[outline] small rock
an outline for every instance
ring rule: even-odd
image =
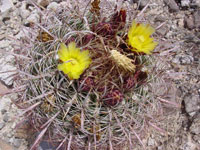
[[[51,2],[47,7],[47,10],[56,11],[59,6],[59,4],[55,2]]]
[[[182,56],[177,56],[179,55],[175,56],[176,57],[172,59],[172,63],[176,64],[180,64],[180,57]]]
[[[56,147],[52,145],[52,144],[45,141],[41,141],[40,145],[39,145],[41,149],[42,150],[52,150],[56,149]]]
[[[186,34],[184,38],[185,42],[191,42],[197,44],[198,44],[200,40],[198,39],[200,38],[196,37],[193,33],[190,33]]]
[[[6,109],[2,109],[1,112],[2,116],[3,115],[8,111]]]
[[[189,29],[191,29],[189,30],[194,29],[195,25],[194,22],[194,18],[193,17],[185,16],[184,19],[184,27]]]
[[[64,1],[60,3],[60,6],[64,8],[68,7],[71,8],[72,8],[72,6],[70,2],[68,1]]]
[[[179,11],[179,8],[177,4],[174,0],[164,0],[165,4],[168,5],[171,12],[175,12]]]
[[[10,92],[10,90],[1,79],[0,82],[0,90],[1,88],[0,92],[0,96],[2,96],[7,95],[5,94]]]
[[[148,146],[154,146],[155,144],[155,139],[151,138],[149,138],[148,141]]]
[[[157,17],[156,15],[155,22],[162,22],[166,21],[166,17],[158,15]]]
[[[11,42],[7,40],[4,40],[0,41],[0,47],[1,49],[6,48],[10,45]]]
[[[10,9],[14,6],[12,0],[2,0],[2,6],[1,4],[0,9],[1,13],[3,13],[10,10]]]
[[[194,141],[196,141],[199,145],[200,143],[200,134],[198,135],[194,135],[193,137]]]
[[[194,15],[194,20],[195,26],[196,28],[200,28],[200,10],[199,10],[195,12]]]
[[[3,140],[1,138],[0,141],[0,150],[14,150],[14,147],[9,144]]]
[[[27,19],[28,22],[33,23],[38,23],[40,18],[39,14],[35,13],[32,13]]]
[[[8,138],[12,138],[13,137],[13,133],[11,132],[7,133],[6,135]]]
[[[16,125],[16,123],[14,122],[11,127],[13,129],[15,129]]]
[[[199,106],[200,102],[199,95],[189,94],[187,94],[184,98],[185,105],[186,111],[190,116],[193,116],[197,110],[198,111],[200,108],[200,104]]]
[[[156,30],[156,33],[161,34],[159,35],[165,36],[168,31],[167,27],[161,27],[160,29]]]
[[[37,3],[39,5],[45,8],[48,6],[50,2],[48,1],[50,0],[38,0]]]
[[[0,124],[0,131],[5,125],[5,123],[3,122],[1,123]]]
[[[10,121],[9,120],[9,115],[6,113],[3,117],[3,121],[6,122]]]
[[[199,120],[198,115],[196,119],[194,119],[194,120],[191,126],[190,125],[190,130],[193,134],[198,135],[200,135],[200,118]],[[200,116],[199,115],[199,117],[200,117]]]
[[[200,7],[200,0],[192,0],[191,4],[189,5],[192,7]]]
[[[15,37],[15,38],[20,39],[24,38],[25,36],[29,34],[28,31],[29,30],[22,30],[24,31],[21,30]]]
[[[178,22],[178,26],[180,27],[184,27],[184,19],[179,19]]]
[[[190,5],[190,0],[181,0],[181,6],[184,7],[189,7]]]
[[[141,10],[147,5],[149,1],[147,0],[137,0],[133,1],[136,2],[139,6],[139,10]]]
[[[20,9],[20,16],[24,19],[26,19],[29,15],[30,17],[30,11],[25,9]]]
[[[4,60],[1,60],[0,58],[0,63],[3,65],[0,65],[0,70],[3,72],[4,70],[5,73],[1,73],[0,76],[0,78],[5,84],[6,85],[9,87],[10,85],[10,88],[13,84],[13,82],[14,74],[17,73],[13,71],[13,73],[11,70],[16,70],[16,67],[13,66],[9,64],[5,64],[7,60],[5,60],[3,61],[5,62],[1,62]],[[9,71],[10,70],[10,73]]]
[[[180,57],[180,64],[184,65],[188,65],[192,63],[194,60],[194,58],[193,57],[189,55],[185,55],[185,56]]]
[[[17,4],[18,0],[12,0],[12,1],[14,5]]]
[[[13,142],[13,146],[17,148],[19,148],[22,142],[22,140],[20,139],[14,139]]]
[[[7,34],[1,34],[0,36],[0,40],[1,40],[5,39],[6,35]]]

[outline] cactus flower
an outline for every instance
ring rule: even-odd
[[[76,46],[74,42],[72,42],[67,45],[69,46],[67,46],[63,43],[62,42],[58,51],[58,54],[59,58],[63,63],[58,65],[58,70],[62,71],[66,74],[67,74],[70,79],[76,79],[80,78],[80,76],[84,71],[84,70],[88,68],[91,62],[91,60],[89,56],[89,51],[87,50],[82,51],[78,48]]]
[[[156,31],[148,24],[140,24],[133,21],[132,25],[129,30],[128,33],[128,45],[129,45],[133,48],[130,50],[140,53],[151,54],[154,49],[155,48],[157,44],[152,37],[149,37]]]

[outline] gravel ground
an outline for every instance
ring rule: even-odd
[[[153,130],[149,134],[143,141],[143,142],[149,150],[200,150],[200,0],[134,0],[126,3],[141,10],[148,4],[148,8],[145,10],[144,14],[155,27],[158,27],[157,32],[162,38],[163,41],[168,41],[174,46],[168,48],[170,57],[166,62],[169,64],[168,69],[168,78],[172,79],[169,85],[169,92],[175,93],[173,99],[182,106],[178,108],[171,108],[167,107],[163,110],[170,114],[160,125],[163,129],[167,129],[167,136]],[[18,39],[24,36],[25,33],[21,30],[22,25],[26,25],[30,22],[38,22],[40,17],[38,11],[31,4],[26,1],[20,0],[1,0],[0,3],[0,65],[0,87],[1,93],[10,89],[13,85],[12,81],[15,76],[14,72],[4,73],[3,72],[16,69],[13,63],[14,56],[12,55],[13,49],[11,42],[13,45],[13,39]],[[16,95],[9,96],[0,96],[0,150],[18,149],[19,150],[28,150],[27,146],[31,143],[31,132],[26,124],[15,130],[16,126],[20,121],[19,117],[15,117],[21,112],[11,101],[16,98]],[[47,0],[38,0],[37,4],[50,10],[54,10],[61,5],[65,5],[66,3],[60,3],[61,0],[57,0],[50,2]],[[44,143],[39,149],[47,150]],[[10,146],[9,148],[5,146]]]

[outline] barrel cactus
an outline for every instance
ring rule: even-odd
[[[131,16],[126,12],[133,11],[127,5],[120,8],[116,4],[116,8],[108,9],[107,7],[114,4],[110,1],[106,1],[94,0],[80,6],[78,1],[74,1],[70,7],[62,7],[55,11],[50,13],[44,9],[40,24],[34,24],[28,29],[33,31],[27,34],[27,38],[20,40],[24,44],[15,52],[23,57],[16,58],[16,63],[20,71],[19,76],[19,80],[16,81],[16,85],[23,85],[24,89],[18,93],[18,97],[17,102],[21,109],[25,109],[24,115],[29,118],[30,123],[39,134],[32,146],[31,149],[35,148],[42,137],[47,137],[52,142],[57,144],[57,149],[82,149],[86,148],[91,149],[123,149],[124,146],[131,149],[134,145],[134,140],[139,140],[139,144],[143,144],[141,140],[145,135],[146,126],[148,121],[152,119],[154,111],[149,111],[152,107],[157,105],[153,95],[149,89],[151,83],[156,81],[154,77],[156,73],[153,67],[155,62],[152,53],[158,43],[152,36],[154,30],[150,24],[134,21],[138,19]]]

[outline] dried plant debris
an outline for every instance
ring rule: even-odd
[[[155,100],[156,95],[150,90],[152,85],[158,80],[158,73],[162,72],[158,66],[155,59],[160,56],[153,52],[158,43],[153,34],[155,29],[149,24],[143,23],[138,23],[129,16],[127,20],[127,10],[131,10],[125,7],[119,10],[114,10],[110,11],[101,6],[101,0],[94,0],[85,7],[83,12],[84,16],[80,13],[76,12],[79,7],[73,9],[65,8],[61,11],[55,11],[53,15],[45,16],[38,28],[32,27],[31,35],[26,35],[31,39],[20,41],[23,43],[17,53],[23,57],[17,58],[16,63],[20,71],[18,79],[15,85],[20,85],[26,87],[18,93],[18,98],[16,103],[24,110],[24,114],[29,117],[30,122],[34,129],[41,131],[31,149],[34,149],[38,142],[45,136],[49,136],[51,142],[59,143],[59,147],[67,147],[73,149],[81,149],[85,147],[89,149],[121,149],[124,145],[133,146],[132,140],[137,140],[141,141],[145,134],[146,126],[150,122],[155,122],[154,118],[157,114],[156,108],[160,106],[159,101]],[[101,11],[108,11],[109,16],[102,16]],[[94,12],[98,16],[98,20],[94,15]]]
[[[95,14],[99,16],[100,14],[100,8],[99,3],[100,5],[100,0],[93,0],[93,2],[91,2],[91,5],[92,7],[90,11],[93,13],[97,13]]]

